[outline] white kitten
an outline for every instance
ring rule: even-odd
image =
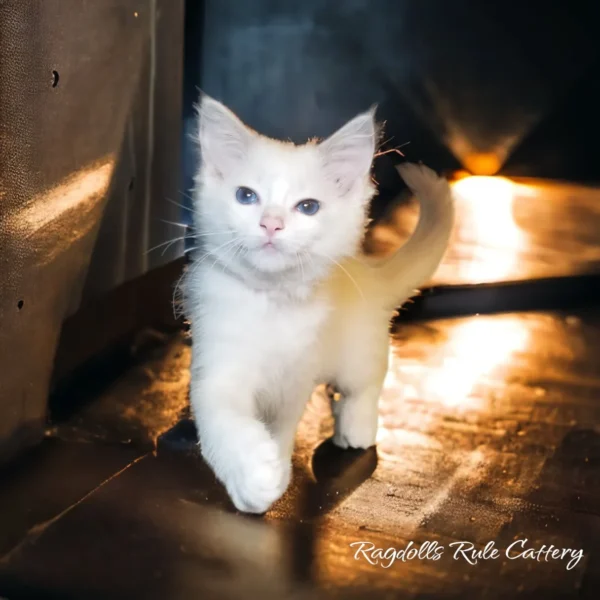
[[[300,146],[268,139],[251,130],[220,103],[204,95],[199,110],[199,140],[202,157],[194,205],[197,236],[203,252],[189,270],[184,283],[185,309],[191,323],[193,344],[191,400],[203,455],[240,511],[263,513],[282,495],[289,483],[295,430],[315,384],[329,382],[341,391],[342,399],[331,404],[336,421],[334,441],[340,447],[367,448],[376,442],[378,400],[387,368],[389,322],[394,310],[434,273],[445,251],[453,221],[453,205],[448,184],[426,167],[407,164],[399,168],[402,176],[421,202],[420,222],[411,238],[390,260],[376,261],[360,254],[368,204],[374,192],[369,174],[377,140],[374,110],[359,115],[327,140]]]

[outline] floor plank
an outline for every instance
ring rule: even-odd
[[[264,518],[236,514],[220,486],[195,452],[194,428],[185,420],[161,437],[158,452],[128,463],[128,467],[41,529],[29,528],[0,561],[0,593],[11,597],[110,598],[237,598],[255,595],[267,598],[357,598],[506,597],[595,598],[600,576],[600,316],[599,310],[570,313],[517,313],[404,324],[394,332],[390,352],[390,368],[381,402],[377,451],[341,452],[327,441],[332,426],[325,389],[316,389],[298,432],[292,487]],[[188,345],[176,338],[150,363],[151,378],[130,373],[100,400],[110,407],[110,393],[117,393],[116,413],[125,415],[123,402],[151,396],[144,409],[170,415],[181,406],[181,389],[187,386]],[[425,554],[389,565],[375,564],[357,550],[359,542],[385,549],[444,547],[439,561]],[[506,557],[507,546],[524,539],[526,548],[540,549],[544,545],[583,551],[583,556],[549,561]],[[471,543],[478,550],[493,542],[500,555],[471,565],[463,555],[453,556],[455,542]],[[77,481],[86,465],[66,468],[63,476]],[[40,499],[23,494],[17,501],[33,509]],[[136,419],[135,432],[143,421],[157,435],[156,418]],[[68,437],[74,452],[85,442]]]
[[[430,283],[434,285],[450,285],[494,283],[600,272],[600,188],[546,180],[512,180],[496,177],[485,178],[471,177],[453,182],[456,202],[456,224],[446,257]],[[418,216],[418,206],[414,200],[402,196],[386,217],[374,226],[366,242],[366,251],[383,256],[394,251],[408,236],[414,227]]]

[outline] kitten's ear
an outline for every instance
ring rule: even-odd
[[[255,133],[250,129],[230,110],[218,101],[203,93],[197,108],[198,112],[198,134],[203,166],[210,169],[217,174],[221,176],[234,166],[238,162],[244,159]]]
[[[357,181],[361,180],[368,174],[373,160],[378,134],[375,119],[376,105],[369,110],[360,114],[350,121],[330,137],[318,145],[327,174],[338,186],[342,194],[347,193]]]

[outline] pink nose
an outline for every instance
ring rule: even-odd
[[[260,221],[260,225],[266,232],[269,238],[273,237],[277,231],[284,229],[284,223],[282,218],[273,216],[263,216]]]

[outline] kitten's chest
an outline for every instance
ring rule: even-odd
[[[287,306],[275,305],[270,306],[259,315],[248,314],[248,325],[252,330],[255,348],[263,353],[263,358],[274,364],[292,365],[305,362],[305,359],[317,352],[318,341],[327,317],[328,311],[326,306],[317,304]]]
[[[264,294],[252,292],[236,282],[223,278],[218,285],[205,286],[200,298],[197,326],[193,328],[199,351],[199,360],[209,363],[225,361],[239,363],[252,372],[261,374],[261,378],[287,378],[296,372],[306,374],[318,360],[321,337],[330,313],[328,299],[324,294],[304,300],[286,301]]]
[[[284,305],[272,303],[254,305],[250,302],[237,316],[236,320],[240,329],[236,332],[232,332],[231,343],[245,349],[244,353],[259,372],[269,378],[288,378],[295,374],[308,373],[319,355],[319,339],[328,315],[327,306],[317,303]]]

